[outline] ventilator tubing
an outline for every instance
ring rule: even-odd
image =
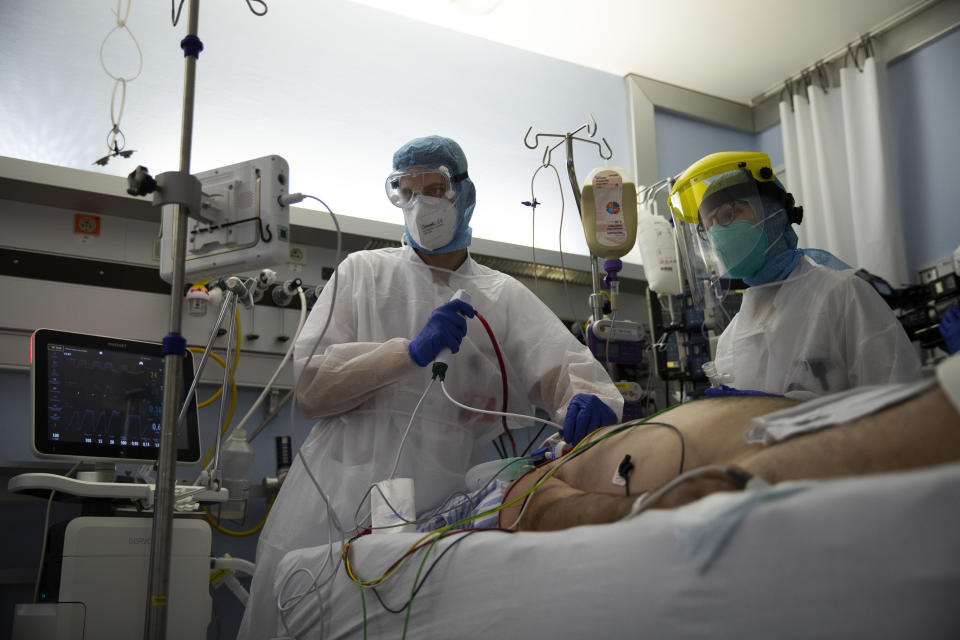
[[[587,176],[587,184],[583,187],[581,202],[581,217],[586,240],[592,254],[603,259],[618,259],[630,252],[636,242],[637,224],[637,201],[636,186],[622,169],[611,167],[595,169]]]
[[[416,516],[414,486],[413,478],[394,478],[375,483],[371,493],[371,511],[372,533],[389,533],[416,532]]]
[[[531,467],[523,463],[528,459],[524,457],[512,457],[510,458],[491,460],[472,467],[465,475],[465,482],[469,491],[476,491],[484,488],[496,479],[511,483]]]

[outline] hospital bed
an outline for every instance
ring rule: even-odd
[[[437,543],[423,567],[420,580],[445,549],[412,602],[411,614],[387,612],[369,588],[363,593],[340,566],[335,578],[307,595],[284,615],[291,635],[296,638],[402,638],[423,638],[872,638],[960,638],[960,463],[915,471],[783,485],[766,494],[716,494],[676,510],[649,511],[631,520],[546,533],[461,532]],[[421,534],[381,534],[361,537],[350,548],[351,567],[360,578],[379,577]],[[307,570],[316,573],[328,552],[326,545],[290,551],[277,568],[273,588],[284,587],[284,598],[303,591]],[[424,556],[417,554],[377,589],[385,605],[398,610],[406,604]],[[286,634],[275,610],[278,637]]]

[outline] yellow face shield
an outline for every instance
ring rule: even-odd
[[[704,197],[715,190],[709,187],[719,176],[727,176],[739,170],[744,172],[758,182],[774,182],[775,178],[769,158],[766,154],[759,152],[722,152],[706,156],[692,165],[679,176],[671,189],[668,201],[672,214],[677,220],[695,225],[700,223],[700,212]],[[745,175],[744,183],[748,181]],[[711,210],[717,207],[710,206]]]
[[[725,295],[725,279],[739,278],[738,272],[751,268],[763,257],[762,230],[758,225],[762,211],[759,195],[776,184],[768,155],[757,152],[723,152],[709,155],[692,164],[674,181],[668,197],[668,203],[675,225],[680,261],[687,288],[698,307],[719,303]]]

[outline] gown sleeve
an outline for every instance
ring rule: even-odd
[[[347,258],[338,269],[336,302],[333,303],[333,279],[322,291],[295,346],[294,355],[295,374],[300,376],[297,392],[297,401],[306,418],[319,418],[340,414],[357,407],[383,387],[388,385],[404,374],[417,368],[408,351],[410,340],[404,337],[393,338],[383,342],[372,342],[359,340],[356,329],[357,295],[361,295],[361,285],[357,280],[352,260]],[[324,330],[332,303],[334,313],[324,334]]]
[[[587,347],[576,339],[553,312],[538,298],[518,282],[510,304],[511,315],[520,320],[512,324],[506,349],[510,359],[520,363],[522,380],[531,403],[548,411],[555,422],[563,423],[568,404],[575,394],[582,393],[595,395],[612,409],[619,420],[622,416],[624,399],[622,395],[613,383],[604,367],[597,361]]]

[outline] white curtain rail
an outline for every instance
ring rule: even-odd
[[[866,41],[872,40],[909,21],[930,8],[943,2],[945,0],[928,0],[907,8],[899,12],[865,33],[858,39],[843,46],[801,70],[789,75],[785,81],[779,82],[752,100],[752,104],[756,105],[774,96],[778,95],[788,86],[802,80],[805,74],[809,74],[811,69],[815,69],[817,65],[825,65],[833,63],[842,57],[850,55],[851,47],[856,51]]]

